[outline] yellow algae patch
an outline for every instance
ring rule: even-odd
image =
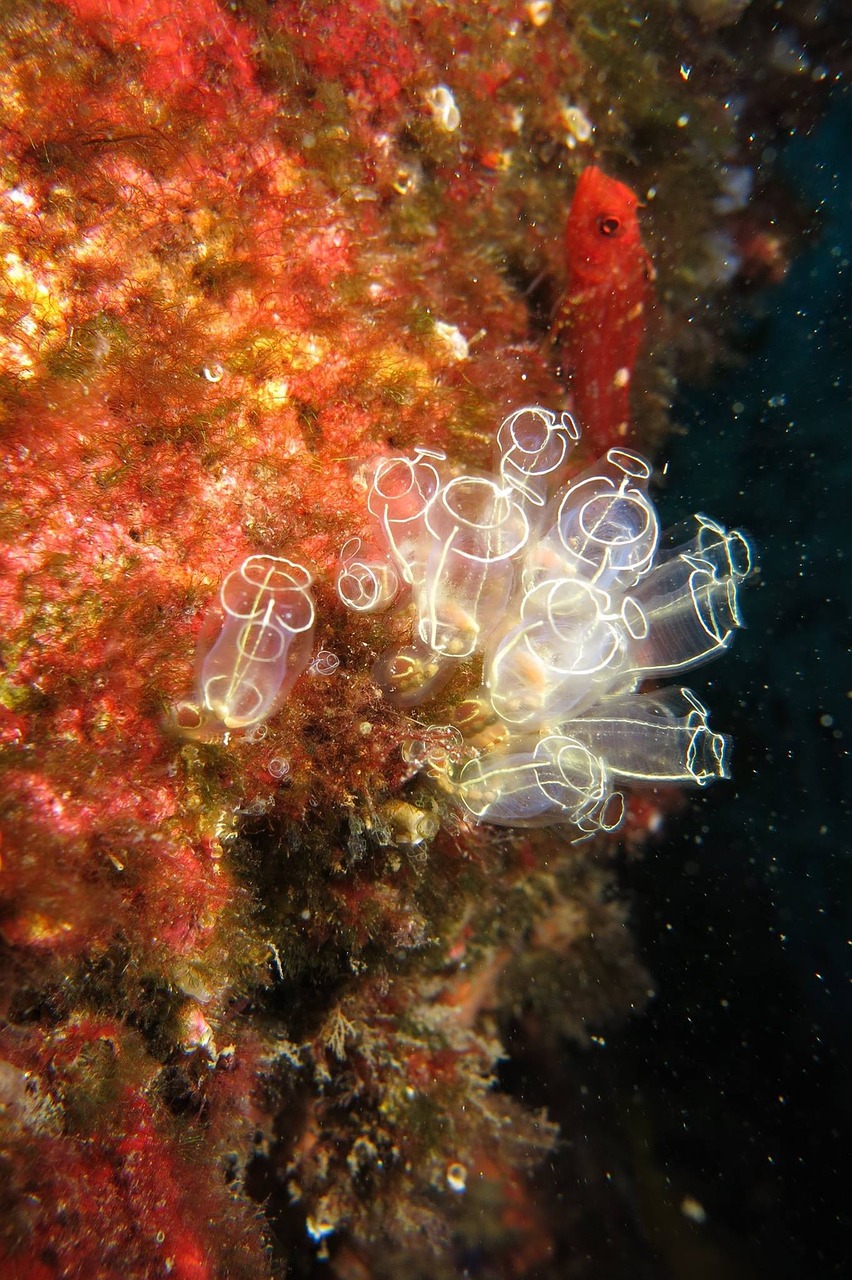
[[[35,363],[43,358],[44,354],[63,345],[67,337],[67,323],[64,314],[68,306],[58,274],[48,263],[32,264],[25,261],[14,248],[2,255],[2,290],[0,294],[0,316],[5,322],[4,331],[0,333],[0,370],[24,380],[33,378]]]

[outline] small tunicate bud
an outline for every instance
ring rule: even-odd
[[[464,757],[464,739],[460,731],[453,725],[431,725],[423,730],[422,736],[405,740],[401,746],[401,752],[404,762],[419,770],[427,768],[432,775],[447,773],[452,763],[459,763]]]
[[[269,729],[267,725],[263,724],[259,724],[251,727],[245,733],[244,737],[247,742],[254,743],[261,741],[268,736]]]
[[[441,129],[447,132],[454,132],[459,128],[461,121],[461,116],[452,93],[446,85],[440,84],[426,92],[425,96],[434,118]]]
[[[447,773],[452,764],[460,762],[464,756],[464,740],[460,731],[454,725],[429,725],[425,731],[427,750],[426,761],[430,775],[435,776]]]
[[[428,746],[426,742],[418,738],[403,740],[400,750],[404,762],[417,769],[425,768],[428,758]]]
[[[342,548],[338,562],[336,578],[337,594],[343,604],[352,611],[365,613],[380,612],[388,608],[398,594],[400,582],[389,551],[383,552],[373,544],[363,542],[359,537],[349,538]]]
[[[205,716],[203,708],[196,702],[189,699],[183,699],[172,705],[170,712],[170,722],[179,733],[191,737],[202,731],[205,723]]]
[[[340,664],[339,658],[332,651],[325,649],[321,649],[316,655],[310,665],[309,670],[312,675],[321,676],[328,676],[333,674],[338,668]]]
[[[282,779],[290,774],[290,765],[286,758],[282,757],[273,757],[268,762],[267,767],[269,774],[276,779]]]
[[[397,707],[404,708],[417,705],[438,692],[448,683],[454,673],[455,666],[452,660],[445,657],[418,641],[414,644],[384,653],[374,665],[373,676],[390,702]]]

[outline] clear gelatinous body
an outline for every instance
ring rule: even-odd
[[[511,593],[514,579],[513,557],[525,546],[530,528],[521,507],[491,479],[467,475],[456,477],[441,487],[426,509],[425,524],[429,539],[424,579],[415,586],[415,598],[418,605],[420,639],[434,651],[455,658],[470,656],[500,621]]]
[[[313,578],[304,567],[278,556],[252,555],[224,579],[219,594],[218,615],[222,622],[209,647],[202,646],[198,656],[198,702],[226,729],[246,728],[262,722],[275,710],[309,662],[315,619],[315,606],[309,590]]]
[[[495,711],[509,724],[538,725],[560,721],[613,685],[623,665],[626,647],[608,596],[587,582],[577,579],[559,579],[542,583],[524,596],[520,621],[491,646],[486,654],[485,679]]]
[[[635,634],[631,650],[631,670],[644,676],[678,673],[710,660],[729,647],[736,629],[742,625],[738,601],[739,586],[752,569],[749,543],[739,531],[728,532],[716,523],[697,515],[698,531],[690,544],[654,568],[629,594],[635,610],[631,627]]]
[[[570,484],[560,501],[552,524],[542,540],[531,566],[532,575],[555,576],[555,569],[567,576],[577,576],[605,590],[634,583],[651,563],[660,537],[656,513],[645,491],[651,472],[647,462],[638,455],[619,449],[611,449],[593,468]]]
[[[515,411],[504,420],[497,432],[495,454],[496,469],[504,486],[513,490],[517,498],[525,503],[528,517],[534,520],[537,508],[544,509],[556,477],[560,475],[566,461],[579,437],[579,429],[570,414],[564,413],[558,418],[553,412],[538,406],[528,406]]]
[[[453,661],[417,639],[414,644],[383,653],[373,667],[373,677],[391,703],[401,708],[414,706],[440,691],[451,679],[455,669]]]
[[[570,722],[570,731],[581,741],[602,753],[612,777],[637,783],[662,783],[703,786],[714,779],[728,777],[727,765],[731,741],[709,729],[706,709],[689,689],[671,688],[651,693],[636,693],[605,700]]]
[[[426,509],[442,483],[436,463],[444,462],[444,454],[419,449],[412,458],[398,456],[382,460],[375,469],[368,497],[368,508],[377,520],[405,582],[410,584],[421,580],[426,551],[424,536]]]
[[[450,474],[444,456],[419,450],[413,456],[384,459],[374,469],[368,504],[387,552],[348,544],[341,556],[338,594],[351,610],[366,611],[390,595],[383,576],[393,571],[410,587],[416,613],[412,643],[381,655],[373,674],[388,698],[400,707],[416,707],[443,690],[465,659],[482,656],[483,686],[448,714],[464,738],[438,767],[415,735],[406,760],[441,779],[471,818],[500,825],[572,824],[583,832],[616,827],[623,807],[615,785],[700,785],[727,775],[729,741],[709,728],[706,709],[687,688],[642,692],[641,682],[698,666],[727,650],[741,621],[737,593],[753,568],[747,537],[700,514],[687,544],[661,550],[658,515],[648,493],[651,468],[640,455],[616,447],[573,479],[564,474],[579,433],[571,416],[528,405],[509,414],[496,432],[493,476]]]
[[[496,825],[533,826],[569,823],[588,833],[598,828],[611,829],[620,822],[622,814],[621,797],[610,789],[605,763],[575,738],[563,735],[548,735],[526,750],[496,752],[465,764],[459,774],[457,787],[459,799],[473,817]]]

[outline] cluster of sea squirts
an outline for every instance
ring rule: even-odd
[[[644,457],[613,447],[592,466],[572,475],[571,456],[581,435],[572,415],[530,405],[510,413],[497,431],[491,474],[457,470],[442,453],[423,449],[378,459],[360,474],[375,532],[370,542],[351,537],[341,549],[336,576],[337,595],[347,609],[368,614],[411,603],[415,620],[411,644],[382,653],[372,674],[388,700],[400,708],[417,707],[442,689],[465,659],[481,657],[482,686],[458,704],[438,744],[415,737],[403,747],[408,762],[429,769],[471,820],[509,826],[570,825],[584,834],[618,828],[625,812],[621,786],[698,785],[728,776],[729,740],[709,728],[707,710],[679,676],[727,650],[741,621],[737,592],[753,566],[747,536],[698,514],[685,542],[661,531],[648,488],[651,470]],[[226,577],[198,647],[196,704],[183,704],[182,716],[225,732],[251,729],[272,715],[310,662],[316,612],[307,568],[279,555],[252,555]]]

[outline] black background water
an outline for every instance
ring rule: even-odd
[[[700,509],[751,531],[759,552],[760,578],[743,600],[748,627],[724,662],[697,674],[694,686],[711,708],[713,726],[735,735],[734,781],[707,793],[639,866],[627,869],[636,928],[659,991],[648,1016],[624,1037],[618,1088],[633,1088],[633,1108],[646,1117],[642,1141],[650,1187],[680,1207],[685,1225],[678,1231],[662,1211],[646,1210],[647,1230],[665,1275],[779,1277],[852,1276],[850,1051],[852,1047],[852,883],[849,744],[852,731],[850,585],[852,562],[852,99],[847,94],[809,137],[792,139],[780,162],[792,189],[819,212],[820,231],[781,285],[765,293],[762,314],[742,318],[741,335],[748,362],[701,390],[684,394],[677,413],[689,431],[669,448],[671,488],[659,501],[664,525]]]

